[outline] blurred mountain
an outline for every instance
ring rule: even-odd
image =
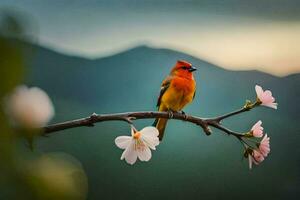
[[[236,131],[247,131],[258,120],[262,120],[266,131],[271,137],[271,154],[264,163],[249,172],[246,160],[242,160],[242,148],[239,142],[217,130],[209,137],[205,136],[200,128],[192,124],[172,120],[168,125],[165,138],[149,163],[138,163],[132,167],[119,160],[121,151],[114,146],[114,137],[128,133],[128,126],[122,122],[107,122],[99,124],[94,128],[77,128],[54,134],[49,138],[41,138],[38,142],[38,150],[43,151],[65,151],[77,157],[82,163],[89,177],[89,199],[197,199],[232,199],[236,198],[251,199],[258,197],[269,199],[299,199],[300,171],[299,143],[300,139],[300,106],[300,73],[284,77],[278,77],[258,71],[232,71],[224,69],[187,54],[169,49],[157,49],[144,46],[139,46],[111,56],[93,60],[61,54],[40,46],[27,43],[22,43],[25,57],[28,66],[26,80],[27,84],[41,87],[48,92],[55,104],[56,114],[55,122],[85,116],[94,112],[99,113],[151,110],[155,110],[156,101],[162,81],[177,60],[184,59],[192,63],[198,70],[195,74],[197,89],[195,101],[185,109],[185,113],[206,117],[213,116],[228,112],[243,106],[246,99],[255,100],[254,85],[258,84],[272,91],[279,105],[277,111],[262,107],[227,120],[223,123]],[[153,120],[141,120],[136,123],[139,128],[151,124]]]

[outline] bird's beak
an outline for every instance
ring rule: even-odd
[[[188,69],[190,70],[188,71],[192,72],[197,70],[197,68],[192,67]]]

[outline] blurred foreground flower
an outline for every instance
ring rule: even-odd
[[[260,119],[251,129],[251,134],[255,137],[262,137],[263,135],[263,127],[261,126],[262,122]]]
[[[5,109],[13,124],[19,127],[30,129],[37,128],[44,126],[49,122],[54,115],[54,108],[52,103],[48,95],[44,91],[39,88],[35,87],[29,88],[24,85],[19,86],[7,97],[5,105]]]
[[[272,95],[272,92],[269,90],[263,91],[262,87],[258,85],[256,85],[255,88],[258,100],[259,100],[258,103],[264,106],[274,108],[272,109],[277,109],[277,103],[275,103],[275,99]]]
[[[25,171],[25,174],[30,184],[35,188],[38,199],[70,199],[81,200],[86,199],[87,195],[88,185],[87,178],[85,173],[80,162],[76,159],[68,154],[62,153],[52,153],[48,154],[45,154],[36,160],[30,163],[29,167],[29,171]]]
[[[115,144],[121,149],[125,149],[123,153],[122,154],[121,159],[122,161],[125,157],[126,162],[130,164],[134,164],[138,158],[142,161],[148,161],[150,160],[152,155],[151,152],[150,147],[152,150],[156,150],[156,146],[159,145],[159,140],[158,136],[159,134],[158,130],[154,127],[150,126],[144,128],[140,131],[137,131],[133,125],[131,127],[131,136],[120,136],[115,139]]]

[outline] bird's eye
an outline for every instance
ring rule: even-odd
[[[188,70],[188,67],[184,66],[180,68],[183,68],[181,69]]]

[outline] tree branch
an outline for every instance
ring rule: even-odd
[[[69,121],[64,122],[51,125],[44,127],[43,130],[44,134],[48,134],[54,132],[76,127],[87,126],[94,126],[94,122],[95,123],[106,121],[126,121],[126,122],[131,124],[133,119],[134,120],[139,119],[164,118],[175,119],[190,122],[200,126],[207,132],[208,126],[206,120],[198,117],[187,115],[180,113],[174,112],[171,117],[169,112],[159,112],[146,111],[142,112],[129,112],[123,113],[107,114],[103,114],[99,115],[95,113],[88,117]]]
[[[77,119],[60,123],[50,125],[43,128],[43,134],[46,135],[55,132],[67,129],[86,126],[89,127],[94,126],[95,123],[106,121],[124,121],[132,125],[132,120],[142,119],[161,118],[175,119],[190,122],[200,126],[207,135],[211,135],[212,131],[209,126],[216,128],[230,135],[233,135],[239,138],[244,135],[230,130],[222,126],[220,122],[222,120],[230,117],[250,110],[251,108],[244,106],[244,107],[236,111],[216,117],[210,118],[202,118],[194,116],[188,115],[182,114],[184,113],[175,112],[171,114],[168,112],[155,112],[151,111],[133,112],[120,113],[110,114],[101,114],[99,115],[95,113],[85,118]]]

